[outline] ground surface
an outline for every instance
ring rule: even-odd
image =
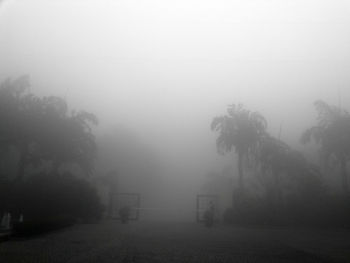
[[[125,262],[220,262],[350,262],[350,231],[338,230],[312,230],[277,228],[248,228],[217,226],[211,229],[192,223],[133,223],[126,225],[122,225],[115,220],[94,225],[78,225],[61,231],[30,239],[14,239],[0,244],[0,263],[42,263],[51,262],[56,263]]]

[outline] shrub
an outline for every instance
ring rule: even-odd
[[[312,199],[298,198],[292,198],[286,199],[278,204],[272,203],[257,199],[245,200],[241,205],[234,208],[230,208],[225,211],[223,217],[224,222],[229,224],[244,225],[259,225],[280,226],[284,225],[293,226],[304,226],[327,227],[350,227],[350,204],[349,199],[342,197],[337,197],[326,195],[316,201]]]
[[[9,181],[5,179],[1,178],[1,175],[0,178],[0,219],[2,214],[2,213],[10,210],[10,201],[11,185]]]
[[[44,174],[41,174],[29,177],[26,181],[17,186],[16,193],[15,215],[24,214],[24,221],[35,222],[41,222],[44,220],[50,222],[56,218],[69,217],[83,220],[87,220],[100,218],[102,211],[102,207],[101,205],[95,189],[86,181],[75,177],[69,174],[65,174],[61,176]]]
[[[55,230],[73,225],[75,223],[75,219],[73,217],[67,216],[58,216],[54,218],[45,218],[33,220],[27,220],[23,222],[15,222],[13,225],[13,235],[16,236],[29,236],[41,234],[46,232]]]

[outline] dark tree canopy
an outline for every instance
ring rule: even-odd
[[[350,115],[347,111],[335,106],[331,106],[322,101],[317,101],[314,103],[318,116],[316,125],[306,130],[301,137],[301,143],[310,143],[312,140],[321,146],[321,151],[322,161],[328,166],[332,164],[341,168],[342,184],[344,190],[347,194],[349,191],[347,169],[347,163],[350,157]]]
[[[259,158],[258,159],[261,165],[263,174],[271,174],[275,181],[275,186],[278,191],[282,191],[281,180],[286,180],[290,183],[294,183],[304,195],[308,195],[307,191],[315,193],[315,191],[322,191],[323,189],[321,183],[321,172],[317,167],[306,160],[302,153],[298,152],[282,141],[267,134],[261,141]],[[313,187],[316,189],[311,189]]]
[[[260,139],[265,133],[267,123],[264,117],[257,112],[252,112],[246,109],[241,104],[237,105],[233,104],[228,107],[226,115],[214,118],[211,124],[211,129],[220,133],[216,141],[218,151],[222,154],[232,151],[234,147],[238,157],[239,188],[243,189],[243,159],[256,155]]]
[[[241,105],[242,104],[237,105],[233,104],[228,107],[227,111],[227,115],[216,117],[212,120],[211,129],[219,132],[219,135],[217,139],[217,146],[220,153],[231,152],[233,147],[237,153],[242,153],[247,154],[254,149],[259,140],[260,136],[265,133],[265,130],[267,126],[267,122],[263,116],[257,112],[252,112],[246,109]]]
[[[30,93],[29,88],[29,81],[28,77],[21,77],[14,80],[9,79],[2,83],[0,87],[0,146],[3,152],[12,147],[16,149],[19,154],[19,158],[17,179],[22,179],[25,174],[25,168],[29,165],[39,166],[45,162],[51,162],[53,171],[57,173],[60,166],[65,163],[73,163],[78,165],[86,174],[90,174],[93,170],[93,163],[95,158],[96,152],[95,138],[92,132],[92,125],[97,125],[97,118],[92,114],[84,111],[69,113],[67,104],[64,99],[53,96],[40,98]]]

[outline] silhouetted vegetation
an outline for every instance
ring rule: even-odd
[[[349,195],[349,190],[347,170],[347,166],[350,156],[350,115],[347,111],[335,106],[331,106],[322,101],[316,101],[314,104],[318,114],[318,124],[305,131],[301,138],[302,143],[309,143],[312,139],[321,146],[321,153],[323,164],[324,165],[332,168],[334,173],[336,168],[340,169],[341,180],[344,192]]]
[[[248,160],[256,155],[257,148],[261,137],[265,132],[267,122],[263,116],[256,112],[252,112],[246,109],[244,109],[242,105],[237,105],[233,104],[228,107],[226,115],[214,118],[211,125],[211,130],[219,131],[219,135],[216,142],[219,153],[223,154],[226,152],[231,152],[234,148],[238,157],[238,164],[239,186],[237,190],[242,196],[243,190],[243,179],[244,169],[243,165],[245,160]],[[237,202],[237,194],[233,199]]]
[[[50,166],[52,171],[56,174],[63,163],[72,163],[76,164],[87,174],[91,173],[93,168],[93,163],[96,153],[96,147],[94,137],[91,131],[91,124],[96,125],[98,120],[94,115],[83,111],[69,113],[67,103],[62,99],[55,96],[39,98],[29,92],[29,81],[27,77],[22,77],[15,80],[8,80],[1,84],[0,91],[0,135],[2,148],[7,149],[14,147],[18,154],[18,168],[16,180],[22,180],[26,173],[28,166],[37,167],[41,165]]]
[[[322,169],[306,160],[302,153],[298,152],[282,141],[273,137],[265,131],[266,121],[261,115],[253,114],[239,106],[238,108],[233,105],[228,108],[229,116],[213,118],[212,129],[218,128],[220,134],[217,143],[219,149],[223,149],[228,153],[234,146],[236,150],[238,161],[238,180],[239,187],[233,190],[234,198],[233,207],[226,210],[224,214],[224,221],[228,223],[249,224],[300,225],[349,226],[350,214],[350,204],[347,197],[335,196],[330,194],[323,180]],[[347,174],[346,167],[348,159],[350,146],[350,121],[349,114],[344,110],[330,106],[323,102],[319,101],[315,103],[318,114],[318,125],[307,130],[302,137],[302,142],[309,142],[312,138],[321,145],[322,160],[327,164],[332,163],[334,168],[336,166],[340,167],[342,182],[345,193],[348,193]],[[241,178],[244,170],[253,167],[253,172],[263,191],[259,194],[249,192],[247,186],[243,191]],[[243,163],[242,158],[248,160]]]
[[[41,218],[34,220],[27,220],[23,222],[18,222],[18,221],[13,223],[13,235],[22,237],[31,236],[42,234],[47,232],[56,230],[73,225],[76,221],[74,217],[68,216],[57,216],[53,218]]]
[[[0,140],[1,156],[8,161],[1,167],[0,211],[10,211],[17,219],[22,213],[26,221],[22,224],[17,223],[17,229],[23,229],[26,224],[45,225],[44,229],[56,228],[54,225],[61,225],[58,221],[64,218],[85,219],[91,218],[98,219],[101,214],[101,207],[96,192],[85,179],[79,179],[69,173],[69,169],[63,170],[61,169],[64,164],[78,165],[84,175],[90,175],[93,170],[96,153],[95,139],[90,125],[97,125],[97,118],[92,114],[83,111],[70,113],[64,99],[52,96],[40,98],[29,92],[29,77],[22,77],[13,80],[8,79],[0,85]],[[66,219],[61,222],[65,225]]]
[[[26,181],[18,185],[17,184],[16,202],[15,206],[19,213],[23,213],[26,217],[27,220],[38,220],[42,218],[54,218],[61,215],[68,215],[78,219],[87,220],[91,218],[97,219],[101,216],[102,209],[95,191],[94,189],[86,180],[77,178],[69,173],[66,173],[60,176],[43,174],[30,176]]]
[[[102,208],[96,191],[84,177],[93,174],[97,149],[92,129],[97,123],[97,118],[92,114],[84,111],[70,112],[64,99],[52,96],[39,98],[30,92],[28,77],[22,77],[14,80],[7,80],[0,85],[0,154],[3,164],[0,172],[0,212],[10,211],[16,219],[24,214],[25,221],[16,223],[16,231],[25,233],[27,228],[42,230],[55,228],[76,220],[87,221],[101,218]],[[331,167],[334,174],[339,172],[344,192],[348,194],[347,164],[350,156],[350,116],[348,112],[338,107],[330,106],[324,102],[318,101],[314,104],[318,113],[317,125],[305,131],[301,138],[302,143],[307,143],[313,140],[320,146],[322,156],[320,167],[308,161],[301,152],[297,151],[281,140],[273,137],[267,131],[267,121],[261,114],[246,109],[241,105],[231,104],[227,110],[227,114],[213,119],[211,129],[219,133],[216,143],[219,154],[223,154],[235,151],[237,158],[238,181],[232,190],[232,208],[227,209],[224,215],[224,221],[231,223],[250,224],[291,224],[348,225],[350,214],[348,195],[342,196],[331,195],[323,179],[324,167]],[[131,168],[136,165],[129,155],[114,154],[116,148],[107,141],[110,151],[106,151],[100,166],[107,169],[106,162],[110,161],[108,169],[118,161],[121,171],[127,163]],[[251,186],[244,183],[245,175],[253,174],[255,182],[260,187],[260,191],[251,191]],[[80,168],[81,172],[78,177],[66,164],[72,164]],[[154,170],[147,170],[144,166],[141,173],[150,173]],[[116,157],[120,160],[110,159]]]

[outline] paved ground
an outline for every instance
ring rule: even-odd
[[[57,232],[31,239],[13,239],[7,242],[0,243],[0,263],[42,263],[51,262],[55,263],[134,262],[140,263],[151,262],[268,262],[350,262],[350,231],[323,230],[321,231],[311,230],[276,228],[242,228],[217,226],[209,230],[200,225],[187,223],[134,223],[127,225],[121,225],[115,221],[92,225],[79,225]]]

